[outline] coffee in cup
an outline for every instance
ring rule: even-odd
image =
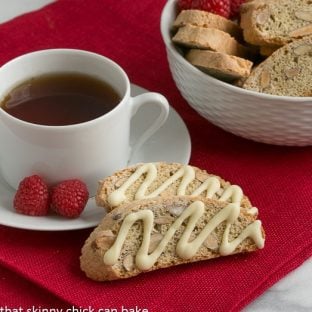
[[[37,124],[52,126],[60,126],[76,124],[89,121],[99,117],[107,113],[117,106],[121,99],[121,97],[114,88],[107,83],[94,77],[78,73],[55,73],[31,78],[19,84],[11,90],[4,98],[0,105],[6,112],[15,117],[24,121]]]

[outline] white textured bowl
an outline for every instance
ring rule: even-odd
[[[169,0],[163,10],[161,18],[161,32],[166,48],[169,65],[172,75],[179,90],[185,99],[199,114],[207,119],[214,124],[236,135],[256,141],[270,144],[296,146],[305,146],[312,145],[312,97],[298,97],[276,96],[246,90],[218,80],[202,72],[187,62],[174,46],[171,40],[170,29],[176,15],[176,0]]]

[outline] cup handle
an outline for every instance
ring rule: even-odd
[[[160,110],[158,117],[152,123],[136,141],[130,148],[129,159],[131,159],[132,155],[162,126],[168,118],[169,112],[169,103],[165,97],[158,93],[148,92],[150,93],[145,93],[131,98],[132,102],[131,113],[131,119],[135,115],[140,107],[144,105],[157,105]]]

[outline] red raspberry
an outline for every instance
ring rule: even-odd
[[[230,0],[193,0],[192,7],[194,9],[202,10],[210,12],[224,17],[229,18],[230,14]]]
[[[51,203],[52,208],[59,214],[66,217],[70,218],[74,218],[79,216],[85,207],[88,200],[89,195],[88,190],[85,184],[81,181],[77,179],[73,179],[71,180],[67,180],[62,182],[53,188],[51,196],[52,205]]]
[[[231,18],[235,18],[239,16],[238,15],[240,9],[240,5],[246,1],[244,0],[231,0],[230,7],[230,16]]]
[[[22,214],[34,216],[42,216],[47,214],[48,212],[50,201],[48,188],[46,184],[41,177],[37,175],[33,175],[25,178],[20,182],[18,189],[15,195],[13,204],[16,211]]]
[[[187,10],[187,9],[191,9],[192,7],[193,0],[178,0],[177,4],[178,8],[178,11]]]

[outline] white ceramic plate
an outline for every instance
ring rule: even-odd
[[[87,206],[79,218],[73,219],[68,219],[54,215],[50,215],[42,217],[34,217],[18,214],[13,208],[12,203],[14,195],[14,190],[0,177],[0,224],[12,227],[25,229],[53,231],[81,229],[96,226],[105,214],[105,210],[96,206],[93,197],[89,200]],[[170,108],[169,118],[161,129],[156,132],[142,147],[142,148],[135,153],[130,160],[130,164],[134,164],[138,162],[152,162],[157,161],[178,162],[187,164],[189,160],[191,151],[191,143],[188,131],[184,123],[181,118],[174,109]],[[153,108],[142,107],[132,120],[133,126],[133,132],[131,136],[131,142],[135,141],[135,139],[147,126],[157,113],[153,113]],[[133,96],[146,92],[146,90],[133,84],[131,86],[131,92]]]

